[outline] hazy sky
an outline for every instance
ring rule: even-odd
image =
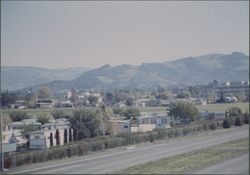
[[[234,51],[239,51],[249,55],[249,1],[234,2],[230,1],[200,1],[196,2],[174,1],[161,1],[155,2],[151,1],[131,2],[118,1],[114,2],[107,2],[97,1],[93,2],[81,1],[69,2],[71,1],[37,2],[33,1],[19,2],[11,2],[1,1],[2,5],[1,13],[1,57],[2,65],[47,67],[51,68],[72,67],[78,66],[97,67],[106,64],[116,65],[121,64],[139,64],[143,62],[161,62],[189,56],[197,56],[212,53],[230,53]]]

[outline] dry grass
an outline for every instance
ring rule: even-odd
[[[241,155],[249,152],[249,137],[246,138],[235,140],[225,143],[208,148],[200,150],[174,156],[157,161],[147,163],[136,166],[131,167],[127,169],[115,173],[122,174],[182,174],[201,167],[210,165],[220,161]]]

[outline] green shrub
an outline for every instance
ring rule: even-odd
[[[166,133],[166,129],[161,128],[157,128],[153,130],[156,132],[157,136],[156,135],[157,139],[160,139],[165,138],[167,134]]]
[[[243,123],[245,124],[249,124],[249,113],[247,111],[245,114],[244,112],[243,119]]]
[[[151,133],[150,132],[149,139],[151,143],[154,142],[155,138],[153,134]]]
[[[105,149],[104,148],[104,143],[101,141],[94,141],[90,143],[91,149],[91,151],[97,151]]]
[[[230,123],[229,119],[224,119],[223,124],[223,128],[230,128],[231,127],[231,123]]]
[[[174,131],[172,129],[167,132],[167,136],[170,138],[173,138],[174,136]]]
[[[106,149],[110,148],[114,148],[117,147],[122,146],[123,140],[123,138],[110,138],[112,139],[105,140],[104,143]]]
[[[217,128],[217,125],[213,122],[209,124],[209,129],[214,130],[218,129]]]
[[[188,128],[183,128],[182,132],[184,136],[186,136],[190,133],[190,129]]]
[[[238,107],[233,107],[235,106],[231,107],[228,109],[228,112],[229,116],[235,116],[235,117],[243,115],[242,114],[242,112],[240,108]]]
[[[235,126],[242,126],[243,125],[242,121],[240,117],[236,117],[235,122]]]
[[[207,130],[208,129],[208,125],[209,124],[205,123],[202,125],[203,129],[203,130]]]
[[[14,121],[20,121],[24,119],[28,119],[32,117],[28,115],[27,112],[23,111],[11,111],[9,114],[9,115],[13,122]]]
[[[51,116],[52,115],[54,119],[65,118],[67,118],[67,116],[64,111],[60,110],[56,109],[58,110],[54,110],[51,112]]]
[[[180,129],[176,129],[174,133],[174,136],[177,137],[181,136],[182,134],[181,130]]]

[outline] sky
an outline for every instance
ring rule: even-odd
[[[107,64],[113,65],[126,64],[138,65],[142,63],[157,62],[162,62],[190,56],[197,56],[215,53],[231,54],[231,52],[238,51],[249,55],[249,1],[222,1],[218,2],[214,1],[160,1],[156,2],[150,1],[139,1],[135,2],[127,1],[105,1],[107,2],[97,1],[92,2],[86,1],[20,1],[1,1],[1,66],[31,66],[49,68],[58,68],[75,67],[80,66],[94,68]]]

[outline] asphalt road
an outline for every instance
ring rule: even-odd
[[[167,157],[179,154],[188,152],[199,149],[205,148],[232,140],[242,138],[249,136],[249,126],[244,126],[220,131],[216,131],[209,135],[204,134],[196,136],[184,137],[174,139],[166,140],[165,142],[157,144],[152,144],[138,145],[133,149],[128,150],[119,148],[120,149],[114,149],[99,153],[95,153],[90,155],[79,157],[69,158],[61,160],[53,161],[22,166],[9,170],[5,173],[15,174],[13,173],[32,174],[79,174],[92,173],[96,174],[101,173],[108,173],[113,172],[132,166],[139,164],[157,160]]]
[[[204,168],[198,171],[194,172],[194,174],[249,174],[249,154],[247,153],[246,155],[242,155],[242,156],[227,160],[208,167],[206,168]]]

